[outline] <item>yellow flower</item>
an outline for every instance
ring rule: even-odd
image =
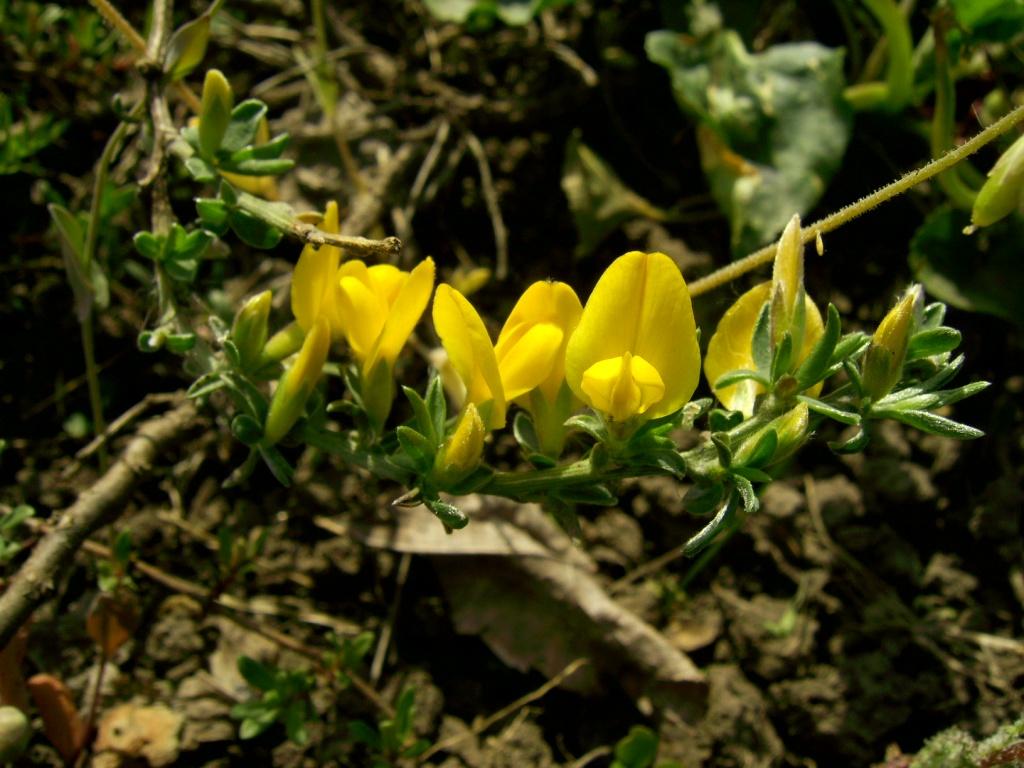
[[[495,351],[484,323],[477,312],[464,296],[448,284],[441,284],[436,290],[432,312],[435,329],[448,355],[449,362],[466,389],[466,401],[476,407],[484,423],[489,430],[499,429],[505,425],[507,402]]]
[[[343,316],[339,304],[337,275],[342,254],[339,248],[327,245],[315,248],[307,243],[303,250],[293,272],[291,287],[291,307],[297,323],[302,330],[308,333],[318,317],[323,316],[329,323],[332,335],[339,339],[344,332]],[[319,226],[326,232],[337,234],[339,230],[338,205],[332,200],[327,205],[323,220]]]
[[[506,398],[513,400],[531,414],[540,449],[555,459],[561,452],[566,434],[564,423],[579,404],[565,383],[565,350],[582,314],[582,306],[571,286],[561,282],[539,281],[530,286],[519,299],[500,332],[495,350]]]
[[[757,367],[753,358],[752,343],[756,325],[765,303],[770,302],[773,343],[778,343],[785,333],[790,333],[796,351],[792,367],[799,365],[823,334],[824,328],[820,312],[812,300],[805,294],[803,286],[803,248],[800,242],[799,219],[795,216],[782,235],[776,255],[772,281],[761,283],[742,294],[723,316],[709,342],[704,363],[705,375],[716,396],[727,409],[740,411],[749,416],[753,413],[756,397],[766,391],[761,384],[749,379],[716,390],[713,385],[721,376],[735,370],[753,370]],[[820,382],[808,391],[814,396],[822,390]]]
[[[326,360],[331,338],[327,320],[321,317],[317,319],[304,341],[295,361],[283,375],[274,394],[267,417],[264,432],[264,437],[267,443],[272,445],[283,438],[303,413],[306,401],[312,392]]]
[[[658,418],[676,411],[689,401],[699,379],[700,359],[695,323],[688,291],[679,269],[669,257],[660,253],[631,252],[615,260],[600,278],[584,309],[579,323],[566,348],[566,379],[573,392],[588,405],[620,422],[633,418]]]
[[[495,352],[506,398],[513,401],[536,387],[550,403],[556,399],[565,376],[565,352],[569,339],[579,322],[583,307],[571,286],[561,282],[539,281],[530,286],[519,299],[502,328],[495,346]]]
[[[242,369],[248,371],[254,370],[259,365],[268,334],[268,320],[271,307],[272,292],[268,290],[246,300],[234,319],[231,334],[231,338],[236,347]]]
[[[344,319],[344,332],[354,357],[360,365],[363,403],[376,428],[380,428],[386,419],[394,396],[393,369],[397,358],[423,313],[429,300],[434,280],[434,263],[428,257],[408,273],[389,264],[369,266],[358,260],[346,262],[338,269],[336,278],[338,310]]]

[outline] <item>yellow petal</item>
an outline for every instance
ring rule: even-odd
[[[551,323],[541,323],[534,325],[518,338],[517,343],[496,350],[499,369],[506,398],[511,401],[535,388],[548,377],[556,363],[558,354],[563,345],[564,334],[561,329]]]
[[[643,415],[653,405],[662,400],[665,392],[665,385],[657,370],[644,359],[627,351],[623,356],[600,361],[592,365],[584,372],[581,384],[583,390],[589,397],[592,405],[596,410],[609,414],[614,421],[625,421],[634,416]]]
[[[419,264],[404,278],[400,291],[391,305],[387,318],[378,338],[375,349],[368,358],[367,367],[371,366],[378,360],[385,360],[389,367],[393,367],[395,361],[423,313],[429,300],[433,287],[435,269],[433,259],[427,258]]]
[[[381,264],[373,266],[368,269],[368,276],[374,291],[389,307],[394,304],[401,290],[409,275],[391,264]]]
[[[382,298],[375,293],[365,264],[357,259],[342,265],[338,272],[338,288],[337,297],[345,323],[346,337],[354,355],[361,361],[366,360],[382,329],[387,317],[388,309]]]
[[[318,249],[306,244],[293,271],[291,290],[292,311],[300,327],[308,333],[316,318],[321,315],[327,318],[335,335],[342,333],[341,318],[336,303],[335,277],[341,256],[340,248],[325,245]],[[333,201],[328,204],[321,227],[326,231],[337,233],[338,225],[337,205]]]
[[[435,460],[435,478],[442,486],[456,482],[474,470],[480,463],[487,431],[475,406],[469,402],[460,417],[455,430],[438,453]]]
[[[675,411],[687,402],[695,389],[699,377],[700,359],[695,323],[688,291],[679,269],[670,258],[660,253],[630,252],[613,262],[598,281],[566,349],[566,379],[575,394],[586,402],[590,402],[582,386],[583,373],[596,363],[623,356],[627,352],[640,357],[655,369],[665,386],[664,397],[646,412],[648,418],[656,418]]]
[[[751,350],[754,329],[763,306],[772,296],[773,285],[770,281],[755,286],[739,297],[723,316],[709,342],[704,363],[705,375],[710,386],[714,389],[714,382],[723,375],[731,371],[745,369],[752,370],[756,369]],[[765,391],[762,386],[751,380],[746,380],[714,391],[721,403],[730,410],[738,410],[749,416],[753,411],[756,397]],[[802,345],[796,364],[803,360],[823,334],[824,328],[820,313],[813,301],[805,296],[805,330]],[[807,390],[812,396],[820,392],[821,384]]]
[[[783,333],[789,330],[793,319],[798,297],[803,293],[803,278],[804,270],[803,247],[801,236],[800,219],[798,215],[794,215],[785,228],[779,240],[773,265],[772,283],[773,287],[773,303],[779,308],[773,315],[775,338],[780,339]]]
[[[442,284],[436,289],[432,312],[435,328],[447,352],[452,366],[467,388],[467,401],[480,407],[490,402],[488,428],[493,430],[505,426],[506,402],[494,350],[487,331],[479,315],[469,302],[457,291],[447,284]]]
[[[522,337],[536,324],[549,324],[560,330],[562,335],[561,342],[552,359],[547,373],[535,386],[539,386],[549,403],[555,400],[565,376],[565,348],[580,319],[582,307],[578,298],[570,286],[562,282],[539,281],[533,284],[524,292],[510,314],[499,336],[495,349],[505,377],[503,360],[509,355],[509,350],[518,345]],[[506,385],[506,396],[511,400],[514,396],[509,394]]]
[[[321,317],[316,319],[311,330],[307,335],[295,361],[282,377],[273,397],[268,413],[263,436],[270,445],[280,440],[291,428],[303,413],[306,401],[311,393],[326,361],[331,339],[329,325],[326,319]]]

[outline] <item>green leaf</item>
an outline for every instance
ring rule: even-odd
[[[691,557],[706,548],[718,535],[723,529],[730,526],[734,523],[738,506],[734,495],[731,492],[726,502],[721,506],[713,519],[696,534],[688,540],[684,546],[684,556]]]
[[[925,330],[915,334],[909,341],[905,360],[910,361],[946,354],[957,348],[961,341],[961,333],[955,329],[944,326]]]
[[[779,443],[778,434],[775,429],[767,428],[762,431],[756,442],[748,452],[743,448],[735,457],[734,461],[743,467],[754,468],[763,466],[771,461],[774,456]],[[733,470],[738,469],[734,465]]]
[[[729,411],[722,409],[714,409],[710,412],[709,419],[709,429],[713,432],[727,432],[742,423],[744,419],[744,414],[740,411]]]
[[[209,183],[215,181],[217,177],[216,170],[208,162],[197,156],[191,156],[185,162],[185,166],[187,171],[194,180],[201,183]]]
[[[23,504],[15,506],[9,513],[0,518],[0,531],[6,533],[12,530],[34,515],[35,511],[33,506]]]
[[[308,741],[308,732],[305,725],[308,718],[308,707],[304,700],[291,702],[284,711],[284,721],[287,737],[293,742],[299,745],[305,745]]]
[[[258,447],[260,454],[276,479],[285,487],[290,487],[292,480],[295,471],[275,446],[268,446],[262,442]]]
[[[229,123],[219,146],[221,152],[234,153],[253,143],[261,121],[266,115],[267,107],[263,102],[255,99],[249,99],[240,103],[232,110]]]
[[[928,433],[962,440],[983,437],[985,433],[977,429],[927,411],[907,410],[888,410],[878,411],[872,410],[872,416],[876,418],[891,418]]]
[[[229,223],[231,228],[240,239],[247,244],[258,249],[270,249],[277,245],[284,235],[279,229],[248,213],[237,209],[232,209],[229,214]]]
[[[413,410],[413,421],[417,430],[428,442],[432,449],[436,451],[440,444],[439,436],[435,429],[435,425],[426,401],[413,389],[406,386],[401,387]]]
[[[394,721],[395,731],[400,743],[404,742],[407,735],[411,732],[412,724],[412,720],[415,710],[415,689],[411,687],[407,687],[402,690],[395,704],[395,716]]]
[[[196,198],[195,202],[198,216],[204,227],[219,236],[225,234],[228,228],[229,208],[224,201],[217,198]]]
[[[133,244],[137,252],[144,257],[152,260],[158,262],[163,260],[166,243],[166,238],[156,236],[154,233],[147,231],[140,231],[135,234],[133,238]]]
[[[439,376],[434,374],[428,385],[425,399],[433,424],[434,431],[437,436],[438,444],[444,435],[447,418],[447,404],[442,384]]]
[[[1021,244],[1024,240],[1024,217],[1010,216],[967,237],[961,231],[970,223],[967,213],[942,207],[929,216],[915,234],[911,242],[909,260],[916,279],[921,282],[929,293],[958,308],[995,315],[1024,327],[1024,271],[1019,268]]]
[[[710,514],[722,501],[724,487],[720,482],[709,486],[699,485],[692,486],[683,497],[683,507],[688,513],[699,516]]]
[[[564,422],[564,426],[568,429],[582,431],[588,434],[599,442],[608,439],[608,434],[607,429],[603,420],[598,415],[585,413],[573,416]]]
[[[257,718],[247,718],[242,720],[239,731],[239,738],[243,740],[251,739],[257,737],[265,731],[273,724],[276,719],[276,712],[268,712]]]
[[[276,674],[272,668],[242,654],[237,660],[237,667],[239,672],[248,683],[259,690],[268,691],[276,687]]]
[[[374,750],[379,750],[381,746],[381,736],[375,728],[361,720],[355,720],[348,723],[350,738],[355,742],[365,744]]]
[[[732,479],[742,501],[744,509],[748,515],[755,514],[759,509],[760,503],[750,479],[742,475],[736,474]]]
[[[657,754],[659,740],[657,734],[645,726],[635,725],[630,730],[627,736],[620,740],[616,745],[614,754],[617,761],[622,764],[623,768],[647,768],[653,764]]]
[[[237,162],[227,160],[220,165],[222,169],[229,172],[249,176],[270,176],[279,175],[288,171],[294,167],[294,160],[282,158],[274,159],[265,159],[251,158]]]
[[[171,82],[180,80],[192,71],[202,60],[205,55],[209,38],[211,18],[205,14],[198,18],[186,23],[176,30],[168,42],[164,70]]]
[[[811,411],[848,425],[856,425],[861,422],[861,418],[858,413],[847,411],[831,405],[820,400],[808,396],[798,395],[797,400],[806,404]]]
[[[131,555],[133,547],[133,542],[130,530],[122,530],[116,537],[112,551],[113,560],[123,569],[128,565]]]
[[[985,41],[1005,42],[1019,36],[1024,26],[1024,4],[1018,0],[950,0],[950,5],[953,9],[958,24],[969,32],[968,38],[978,42]]]
[[[819,201],[828,181],[838,168],[851,133],[851,113],[844,100],[843,52],[810,42],[778,44],[754,55],[746,50],[738,34],[730,30],[717,30],[698,38],[666,30],[648,33],[645,47],[650,60],[668,69],[677,105],[699,122],[698,139],[702,164],[716,202],[730,220],[733,252],[740,256],[775,238],[795,212],[804,215]]]
[[[775,353],[772,359],[770,381],[777,381],[789,370],[792,359],[792,335],[787,331],[776,348]]]
[[[862,427],[850,438],[844,442],[834,441],[828,443],[829,448],[834,452],[838,454],[848,454],[857,453],[861,451],[866,447],[870,440],[870,434]]]

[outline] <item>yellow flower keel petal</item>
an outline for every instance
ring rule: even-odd
[[[627,352],[621,356],[600,361],[589,367],[583,374],[581,387],[595,408],[610,415],[614,421],[625,421],[634,416],[644,414],[650,407],[663,399],[665,392],[665,385],[658,371],[644,359]]]

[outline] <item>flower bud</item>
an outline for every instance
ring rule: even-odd
[[[435,460],[434,479],[442,487],[450,486],[467,476],[479,466],[483,450],[484,441],[487,431],[481,418],[474,404],[469,403],[464,410],[454,431],[439,451]]]
[[[804,295],[803,277],[804,273],[803,245],[801,241],[800,217],[794,214],[780,237],[773,266],[771,301],[771,321],[773,345],[779,343],[785,333],[790,332],[795,349],[800,349],[803,335],[803,321],[798,310],[803,307]]]
[[[283,437],[303,414],[306,402],[313,390],[325,363],[331,339],[328,321],[324,317],[319,317],[306,337],[295,361],[282,377],[274,394],[267,417],[264,433],[266,444],[273,445]]]
[[[234,104],[234,97],[230,84],[222,73],[216,69],[207,70],[204,82],[198,133],[201,155],[212,158],[219,148],[231,119],[231,114]]]
[[[250,371],[258,366],[268,335],[268,320],[271,307],[272,293],[268,290],[248,299],[237,313],[232,327],[231,338],[239,353],[240,363],[243,370]]]
[[[919,285],[913,285],[906,292],[902,298],[896,305],[883,319],[873,335],[864,359],[862,369],[862,381],[865,394],[875,400],[880,399],[890,392],[900,379],[909,339],[915,325],[915,319],[923,301],[923,291]]]
[[[988,226],[1010,214],[1024,202],[1024,134],[997,160],[975,200],[972,212],[972,225],[976,227]]]
[[[806,404],[800,403],[774,420],[745,440],[733,454],[733,465],[763,467],[776,463],[788,457],[804,443],[808,435],[809,419],[809,410]],[[774,446],[766,436],[769,431],[774,432],[775,436]]]

